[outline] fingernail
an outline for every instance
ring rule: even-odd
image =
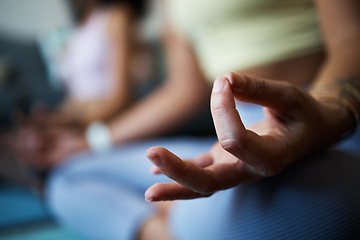
[[[155,194],[151,193],[151,188],[150,190],[148,189],[145,193],[145,195],[144,196],[146,201],[149,202],[154,202],[161,201],[161,199],[153,195]]]
[[[224,88],[226,84],[226,80],[222,77],[220,77],[220,76],[216,78],[213,85],[213,92],[216,93],[220,91]]]
[[[158,202],[162,201],[162,199],[154,197],[150,198],[146,198],[145,196],[145,201],[150,202],[148,203],[154,202]]]
[[[147,156],[151,161],[153,163],[158,167],[162,167],[163,163],[162,159],[161,159],[157,153],[151,152],[146,153]]]
[[[155,174],[157,169],[157,167],[153,165],[152,167],[151,165],[150,172],[150,173]]]
[[[224,78],[228,79],[231,83],[231,74],[232,73],[228,72],[224,74]]]
[[[153,194],[151,194],[151,190],[149,189],[147,189],[144,194],[145,200],[148,202],[152,202],[153,200]]]

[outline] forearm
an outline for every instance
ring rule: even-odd
[[[151,137],[159,136],[167,133],[179,126],[182,123],[193,115],[197,110],[207,106],[210,89],[205,85],[196,87],[195,84],[191,89],[184,86],[166,84],[153,93],[121,114],[117,117],[112,119],[108,122],[113,138],[113,142],[120,143]]]
[[[326,121],[328,122],[330,127],[323,139],[326,144],[332,144],[350,135],[357,128],[358,122],[358,118],[360,111],[360,57],[360,49],[356,46],[351,47],[351,44],[349,47],[342,50],[339,49],[338,53],[328,57],[329,59],[323,69],[313,86],[311,87],[310,92],[315,98],[318,101],[328,109],[328,112]],[[327,128],[325,124],[323,128]]]
[[[114,142],[121,143],[151,137],[159,136],[165,134],[178,127],[193,115],[195,112],[208,106],[210,93],[210,86],[205,80],[198,64],[196,56],[191,47],[185,39],[178,35],[169,28],[167,28],[163,36],[163,43],[167,64],[168,77],[165,83],[143,100],[132,106],[118,117],[108,122],[113,138]]]
[[[125,105],[119,103],[118,99],[113,99],[99,100],[93,101],[89,101],[83,102],[77,105],[72,114],[74,115],[72,119],[73,119],[79,124],[83,125],[87,125],[94,121],[102,121],[110,118],[122,109],[123,109]]]
[[[324,38],[327,55],[327,60],[323,68],[310,91],[313,96],[320,102],[328,107],[331,106],[333,111],[328,116],[328,122],[333,122],[333,128],[330,132],[344,135],[343,134],[355,129],[358,123],[358,116],[360,112],[360,48],[359,44],[360,40],[360,13],[359,15],[360,6],[359,2],[355,0],[344,1],[328,0],[315,0],[317,7],[321,26]]]
[[[313,84],[325,83],[332,84],[348,83],[359,89],[360,85],[360,47],[359,43],[360,39],[360,32],[358,36],[354,36],[353,38],[343,42],[340,46],[334,47],[334,49],[328,51],[327,61],[325,63],[320,73]]]

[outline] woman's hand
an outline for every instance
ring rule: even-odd
[[[19,113],[16,120],[16,129],[12,135],[12,143],[11,145],[16,156],[25,163],[39,169],[46,169],[50,168],[64,160],[68,156],[77,152],[88,150],[88,146],[84,134],[84,127],[76,124],[61,126],[54,125],[49,122],[49,117],[51,114],[46,108],[40,107],[34,109],[29,116],[25,117],[23,114]]]
[[[81,151],[88,150],[88,146],[85,138],[82,129],[60,128],[54,128],[50,129],[42,134],[42,151],[38,158],[44,166],[48,167],[52,167],[58,164],[64,160],[68,157],[76,153]]]
[[[23,128],[17,132],[17,142],[16,151],[19,157],[26,163],[39,169],[48,169],[60,163],[67,157],[77,152],[87,150],[88,147],[85,139],[81,131],[73,129],[65,128],[37,129],[35,128]]]
[[[161,172],[176,182],[170,183],[155,184],[146,191],[145,195],[146,199],[154,201],[163,200],[186,199],[208,196],[217,191],[234,187],[244,182],[256,180],[277,174],[302,157],[327,146],[339,139],[343,132],[341,128],[337,130],[341,119],[349,114],[334,103],[318,102],[306,91],[292,84],[253,78],[243,75],[232,73],[217,78],[214,84],[211,100],[211,108],[219,142],[207,155],[203,155],[191,161],[183,161],[179,158],[165,149],[158,147],[150,148],[147,152],[147,156]],[[264,120],[248,129],[245,128],[235,107],[234,97],[241,101],[253,103],[264,106],[265,116]]]

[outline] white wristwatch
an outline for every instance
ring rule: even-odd
[[[113,143],[111,134],[110,130],[107,125],[101,122],[97,121],[95,121],[88,126],[85,132],[85,137],[89,146],[91,151],[98,152],[103,152],[108,150],[112,147]]]

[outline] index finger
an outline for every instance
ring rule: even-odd
[[[242,74],[232,73],[226,73],[224,76],[230,83],[234,96],[238,99],[242,101],[256,104],[268,107],[279,110],[285,110],[294,105],[301,94],[300,88],[293,84],[281,81],[268,80],[264,79],[256,78]]]
[[[218,77],[215,81],[211,98],[211,111],[215,127],[219,142],[224,149],[238,158],[252,165],[258,165],[261,160],[258,156],[259,153],[266,153],[267,151],[266,145],[263,138],[254,132],[246,129],[235,106],[234,96],[228,80],[222,77]]]
[[[211,97],[211,114],[212,114],[215,127],[218,138],[222,146],[227,140],[237,139],[245,135],[247,131],[244,126],[242,122],[239,114],[236,108],[233,94],[231,88],[230,84],[227,79],[218,76],[215,80]]]

